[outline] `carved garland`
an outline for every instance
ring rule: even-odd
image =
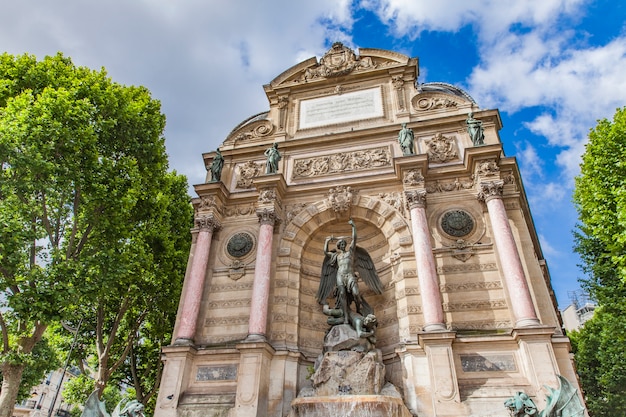
[[[347,152],[341,152],[322,156],[315,158],[306,158],[294,160],[292,179],[306,178],[352,171],[358,171],[387,166],[391,166],[391,155],[388,147],[379,147],[370,149]]]

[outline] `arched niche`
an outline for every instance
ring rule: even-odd
[[[373,260],[385,290],[382,295],[376,295],[360,280],[359,287],[367,302],[372,306],[379,321],[377,333],[378,346],[384,353],[392,353],[399,342],[408,336],[408,320],[401,320],[407,313],[405,308],[400,311],[398,301],[405,295],[396,292],[396,283],[403,278],[405,265],[398,261],[398,254],[412,249],[412,239],[409,225],[400,212],[377,197],[360,195],[346,212],[338,213],[331,208],[327,200],[320,200],[307,206],[286,225],[280,244],[279,256],[277,260],[277,275],[285,279],[290,289],[291,306],[287,306],[285,311],[290,320],[284,331],[288,346],[298,350],[311,360],[321,353],[324,336],[328,327],[325,316],[315,298],[319,283],[324,254],[323,249],[325,238],[330,235],[337,237],[351,236],[351,228],[348,221],[351,216],[357,227],[357,244],[367,250]]]

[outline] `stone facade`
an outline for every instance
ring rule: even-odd
[[[418,60],[385,50],[360,49],[359,54],[336,43],[320,61],[312,58],[288,69],[264,87],[270,110],[245,120],[228,135],[220,147],[225,162],[220,181],[195,185],[196,226],[174,336],[175,344],[162,348],[165,365],[155,417],[231,416],[287,416],[298,392],[310,385],[311,367],[320,354],[328,324],[315,298],[319,282],[325,236],[350,236],[349,217],[359,229],[359,244],[370,253],[385,289],[380,296],[361,288],[378,317],[377,342],[386,368],[386,380],[399,388],[404,403],[413,414],[421,416],[505,416],[504,401],[520,390],[529,394],[541,409],[544,403],[542,385],[557,386],[557,374],[577,383],[569,355],[570,343],[562,332],[549,277],[515,159],[504,155],[499,136],[501,122],[498,110],[482,109],[464,91],[444,83],[417,84]],[[414,133],[414,154],[403,155],[397,136],[404,122]],[[264,151],[276,143],[282,156],[276,173],[266,174]],[[485,142],[475,146],[467,131],[468,113],[481,122]],[[215,154],[210,152],[202,155],[208,168]]]

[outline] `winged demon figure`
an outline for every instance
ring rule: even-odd
[[[332,293],[336,303],[333,311],[340,314],[332,314],[333,317],[329,318],[329,324],[351,324],[350,318],[355,314],[350,310],[353,302],[358,316],[366,317],[373,314],[373,310],[359,292],[358,283],[359,278],[363,280],[367,286],[377,294],[381,294],[383,290],[382,284],[377,274],[373,261],[366,250],[356,245],[357,239],[356,226],[351,218],[348,223],[352,226],[352,237],[349,247],[345,238],[336,239],[332,236],[326,238],[324,246],[325,257],[322,267],[320,283],[316,297],[319,304],[327,304],[327,299]],[[329,243],[337,239],[337,250],[329,250]],[[325,311],[329,311],[326,306]]]

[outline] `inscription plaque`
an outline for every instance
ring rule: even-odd
[[[468,355],[460,355],[462,368],[464,372],[504,372],[517,371],[514,359],[512,355],[504,354],[494,354],[486,355],[470,354]]]
[[[365,90],[306,100],[300,102],[300,129],[304,129],[377,117],[384,116],[381,89],[379,88]]]
[[[237,380],[237,365],[224,365],[222,366],[202,366],[198,367],[196,378],[196,381],[203,381],[226,380]]]

